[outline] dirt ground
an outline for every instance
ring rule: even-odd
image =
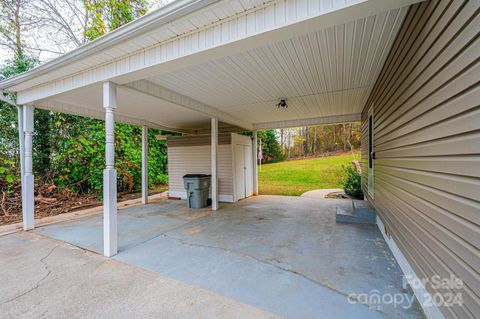
[[[102,205],[102,201],[98,199],[97,195],[87,194],[80,195],[71,192],[66,189],[58,189],[55,185],[41,186],[36,185],[35,202],[35,218],[59,215],[59,214],[71,212]],[[4,193],[0,196],[0,225],[10,224],[22,221],[20,188],[19,190],[8,196]],[[139,198],[142,192],[135,192],[133,193],[118,193],[118,202]],[[156,194],[167,190],[168,185],[156,185],[149,190],[150,195]]]

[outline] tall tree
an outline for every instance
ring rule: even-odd
[[[52,53],[63,53],[81,45],[86,43],[87,39],[85,35],[88,17],[83,0],[36,0],[30,2],[29,10],[31,14],[41,18],[38,24],[38,34],[42,40],[47,40],[47,44],[50,44]],[[48,39],[43,39],[42,35],[49,35]],[[55,37],[51,37],[51,33],[55,33]]]
[[[90,41],[137,18],[144,15],[148,9],[148,5],[146,0],[84,0],[85,7],[87,14],[87,27],[85,31],[85,35]]]
[[[284,129],[280,129],[281,142],[280,143],[282,151],[283,153],[284,149]]]
[[[1,9],[0,30],[0,34],[1,38],[0,45],[12,51],[15,56],[23,56],[24,50],[23,46],[22,31],[21,33],[24,2],[23,0],[0,0]]]

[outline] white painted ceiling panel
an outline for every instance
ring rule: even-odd
[[[148,122],[161,126],[168,127],[174,129],[186,129],[203,127],[210,122],[210,118],[199,113],[192,111],[173,103],[145,95],[140,95],[118,87],[118,106],[115,112],[117,116],[134,119],[147,119]],[[98,112],[103,112],[102,99],[102,88],[99,84],[59,95],[52,102],[67,105],[74,103],[75,107],[80,107]],[[39,105],[48,105],[49,101],[40,101]],[[63,111],[69,113],[67,109]]]
[[[253,123],[262,123],[266,122],[360,113],[376,80],[408,8],[393,10],[282,41],[270,45],[248,50],[226,57],[147,79],[154,83]],[[282,98],[287,98],[288,109],[277,109],[276,104]],[[331,4],[327,1],[319,3],[322,9]]]
[[[208,126],[211,119],[205,115],[230,117],[231,124],[252,128],[251,124],[281,122],[296,120],[359,114],[364,106],[408,9],[404,7],[324,29],[306,28],[305,33],[297,37],[285,36],[277,38],[283,40],[273,43],[253,43],[238,52],[230,51],[206,62],[202,59],[188,67],[166,70],[153,77],[145,79],[152,83],[204,104],[210,112],[197,111],[155,97],[141,92],[141,88],[134,92],[119,88],[119,106],[116,112],[120,118],[135,124],[146,122],[176,129],[193,129]],[[167,56],[208,46],[207,42],[226,41],[233,36],[232,32],[245,35],[253,30],[267,28],[277,23],[278,10],[285,12],[284,19],[295,19],[315,10],[323,11],[334,5],[332,0],[299,1],[306,5],[290,12],[278,0],[278,5],[261,7],[265,14],[250,13],[243,19],[221,22],[212,29],[200,32],[193,41],[171,42],[161,49],[132,56],[102,69],[105,74],[124,69],[131,65],[140,65],[156,56]],[[162,33],[151,32],[143,38],[130,41],[125,47],[112,47],[91,59],[92,65],[120,54],[130,46],[144,46],[158,41],[157,37],[171,37],[212,19],[225,19],[239,11],[254,6],[263,5],[263,1],[239,0],[230,0],[226,6],[216,6],[214,10],[192,16],[191,20],[186,19],[168,25]],[[73,112],[77,109],[84,109],[97,117],[102,114],[101,87],[99,83],[54,96],[50,101],[42,100],[44,108],[48,108],[47,103],[58,103],[57,111]],[[287,99],[288,109],[279,109],[276,105],[282,97]],[[87,71],[83,76],[89,78],[95,74]],[[208,31],[213,37],[205,36]],[[56,110],[54,104],[49,109]]]

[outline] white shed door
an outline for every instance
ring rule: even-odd
[[[245,174],[244,176],[245,180],[245,197],[249,197],[253,195],[253,175],[252,154],[252,147],[250,146],[244,146],[244,150]]]
[[[253,193],[253,174],[252,159],[251,146],[244,145],[240,144],[236,144],[234,148],[235,164],[235,171],[236,199],[238,200],[243,199],[252,195]]]

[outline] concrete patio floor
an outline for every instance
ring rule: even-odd
[[[246,304],[270,313],[293,318],[423,318],[418,303],[406,309],[401,305],[386,304],[368,305],[349,302],[348,295],[352,293],[383,294],[411,296],[411,292],[403,289],[401,272],[376,226],[335,224],[336,200],[322,200],[298,197],[260,196],[250,198],[234,204],[222,204],[220,211],[212,212],[208,209],[190,210],[183,201],[170,201],[122,209],[119,213],[119,253],[113,259],[216,293],[242,304]],[[38,228],[35,233],[61,240],[88,250],[102,252],[102,215],[94,215],[70,221]]]
[[[0,237],[0,318],[10,319],[29,318],[173,318],[279,318],[274,315],[224,297],[214,293],[185,283],[89,252],[71,245],[30,232],[23,232]]]

